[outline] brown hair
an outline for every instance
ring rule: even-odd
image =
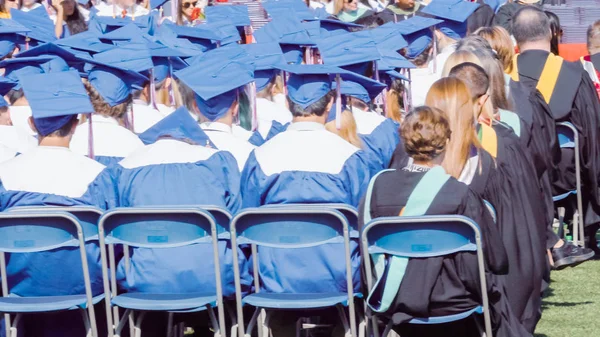
[[[452,77],[448,77],[439,80],[433,84],[428,93],[426,99],[426,105],[432,107],[440,109],[446,114],[452,133],[447,149],[448,154],[444,159],[442,165],[449,174],[458,179],[469,157],[470,150],[473,146],[480,148],[475,129],[475,113],[472,100],[471,95],[466,85],[459,79]]]
[[[127,100],[121,103],[114,106],[110,106],[104,99],[90,83],[84,80],[84,85],[87,91],[94,109],[94,113],[107,117],[115,118],[119,120],[126,118],[126,113],[130,108],[133,102],[132,96],[130,94]]]
[[[400,80],[393,80],[390,88],[387,92],[386,103],[386,112],[388,117],[393,120],[401,124],[403,119],[402,109],[404,102],[404,98],[403,96],[405,88]]]
[[[600,20],[597,20],[592,24],[588,27],[587,34],[587,46],[589,54],[593,55],[600,52]]]
[[[447,118],[444,112],[436,108],[424,106],[414,108],[405,118],[401,128],[401,135],[404,145],[406,153],[412,157],[415,161],[431,161],[445,152],[448,142],[451,137],[451,129]]]
[[[345,140],[358,148],[363,148],[362,143],[358,135],[356,122],[351,111],[345,110],[341,114],[341,128],[338,130],[336,127],[336,123],[335,119],[331,121],[326,124],[326,129],[331,132],[336,134]]]
[[[487,40],[491,47],[496,53],[502,64],[505,73],[511,73],[513,69],[513,60],[515,52],[512,40],[507,30],[500,26],[496,26],[492,27],[481,27],[473,33]]]

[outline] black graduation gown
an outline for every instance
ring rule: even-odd
[[[542,279],[547,272],[546,253],[546,227],[549,220],[541,189],[528,153],[522,147],[517,137],[509,127],[494,121],[493,128],[497,136],[497,151],[495,160],[487,151],[479,151],[479,163],[478,172],[470,183],[470,187],[495,207],[497,214],[497,221],[509,262],[509,273],[502,277],[507,297],[513,311],[525,328],[532,334],[541,316],[541,293]]]
[[[481,297],[478,278],[476,255],[472,253],[459,253],[447,257],[420,259],[410,259],[397,296],[389,311],[388,318],[399,324],[407,321],[413,317],[439,316],[459,313],[477,306]],[[501,236],[482,200],[470,188],[451,177],[441,189],[425,215],[456,214],[467,216],[478,223],[482,233],[483,247],[487,269],[486,271],[492,323],[495,331],[494,336],[531,336],[520,324],[512,312],[503,292],[502,281],[498,279],[497,275],[506,273],[508,266],[507,254],[502,244],[498,244]],[[398,170],[391,172],[386,172],[379,176],[374,186],[371,205],[371,217],[396,216],[406,204],[410,195],[425,173]],[[401,336],[430,334],[441,327],[415,327],[399,326]],[[444,336],[465,336],[463,331],[452,330],[445,325]],[[360,209],[359,219],[363,219],[364,204]]]
[[[600,188],[599,184],[600,172],[600,103],[594,86],[589,77],[580,64],[564,61],[559,69],[552,69],[558,72],[558,78],[551,91],[551,95],[545,99],[555,122],[567,121],[573,124],[578,131],[580,141],[582,188],[582,195],[584,202],[584,221],[587,226],[600,222]],[[538,50],[530,50],[522,53],[517,57],[516,70],[519,75],[519,81],[531,89],[536,87],[545,66],[545,61],[549,56],[549,52]],[[555,167],[552,177],[553,188],[555,194],[575,189],[573,150],[562,150],[559,163]]]

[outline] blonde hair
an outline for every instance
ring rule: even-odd
[[[341,128],[338,130],[336,127],[336,121],[334,120],[326,123],[326,129],[331,132],[339,136],[351,144],[359,148],[363,148],[362,142],[359,137],[357,131],[357,125],[353,115],[351,111],[345,110],[341,114]]]
[[[442,77],[448,77],[452,69],[456,66],[460,64],[469,62],[481,66],[483,69],[483,66],[480,61],[478,57],[474,54],[468,51],[464,50],[458,50],[451,54],[447,60],[443,68]]]
[[[334,15],[339,15],[339,13],[343,10],[344,6],[344,2],[347,0],[334,0]]]
[[[481,147],[478,140],[475,128],[475,113],[472,100],[471,95],[466,85],[459,79],[452,77],[447,77],[439,80],[433,84],[426,97],[426,105],[435,108],[442,110],[447,116],[452,134],[447,148],[447,152],[442,164],[447,173],[458,179],[469,157],[470,151],[473,146],[477,148]]]
[[[515,53],[513,42],[508,31],[500,26],[496,26],[492,27],[481,27],[473,33],[487,40],[491,47],[496,53],[504,69],[503,69],[505,73],[511,73],[513,69],[513,60]]]

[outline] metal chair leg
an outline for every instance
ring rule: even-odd
[[[265,319],[262,325],[263,331],[263,336],[266,337],[271,337],[272,335],[269,324],[272,316],[272,311],[265,311],[267,310],[264,311],[265,315]]]
[[[344,309],[342,305],[336,305],[336,308],[338,312],[339,316],[344,328],[345,333],[345,337],[351,337],[352,333],[350,325]]]
[[[10,337],[16,337],[18,336],[17,329],[19,324],[22,317],[22,314],[16,314],[13,324],[10,328]]]
[[[173,318],[174,314],[171,312],[168,313],[167,329],[167,333],[166,337],[172,337],[173,331]]]
[[[382,335],[380,336],[383,337],[387,337],[389,334],[393,326],[393,322],[391,319],[386,326]]]
[[[258,325],[257,322],[258,317],[261,310],[260,308],[256,308],[256,309],[252,317],[246,330],[246,334],[251,336],[254,325]],[[238,323],[241,324],[245,324],[242,322]],[[242,337],[246,337],[244,336],[239,336]]]

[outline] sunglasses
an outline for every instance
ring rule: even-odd
[[[350,4],[354,2],[356,0],[346,0],[345,2],[348,4]]]
[[[187,9],[191,7],[195,7],[197,5],[198,1],[194,2],[184,2],[182,5],[183,8]]]

